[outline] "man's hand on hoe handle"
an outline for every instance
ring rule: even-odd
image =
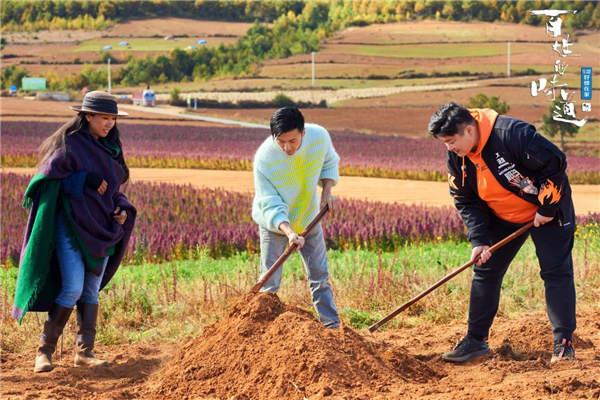
[[[289,223],[284,222],[279,225],[279,229],[288,237],[289,246],[296,245],[296,249],[301,249],[305,243],[305,238],[299,235],[290,227]]]
[[[490,259],[492,254],[490,251],[490,246],[484,245],[480,246],[473,247],[470,261],[474,262],[474,265],[479,266],[486,263]]]

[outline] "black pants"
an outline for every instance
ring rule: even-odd
[[[576,326],[575,306],[576,302],[573,272],[572,251],[574,240],[574,222],[564,224],[555,219],[539,228],[531,228],[530,233],[534,243],[541,270],[540,275],[544,282],[548,317],[553,327],[554,341],[560,341],[564,338],[571,339]],[[527,238],[526,234],[510,242],[493,254],[489,261],[481,266],[475,267],[471,290],[468,327],[469,332],[473,337],[481,339],[488,337],[489,331],[498,309],[502,280],[511,262]],[[497,221],[493,226],[494,243],[505,237],[516,230],[518,226]]]

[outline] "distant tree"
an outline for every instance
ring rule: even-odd
[[[1,70],[0,77],[0,88],[4,89],[8,88],[13,85],[20,89],[21,85],[22,78],[28,75],[27,71],[21,67],[15,65],[11,65]]]
[[[86,65],[80,73],[66,79],[64,87],[76,90],[80,90],[84,87],[88,87],[92,90],[103,88],[107,86],[107,72],[105,67],[95,68],[90,65]]]
[[[103,63],[107,63],[109,58],[111,59],[111,62],[115,63],[115,58],[111,56],[110,52],[103,50],[102,49],[99,53],[100,57],[100,61]]]
[[[441,13],[446,19],[451,20],[458,21],[456,20],[461,20],[464,16],[462,8],[462,4],[458,1],[449,1],[445,2]]]
[[[316,29],[320,25],[328,21],[328,17],[329,7],[327,4],[312,0],[307,2],[300,16],[300,18],[303,23],[305,28],[312,29]]]
[[[414,10],[415,14],[420,15],[422,15],[425,11],[427,6],[425,0],[417,0],[414,4]]]
[[[280,107],[293,106],[295,105],[295,102],[289,97],[281,93],[279,94],[278,94],[273,98],[273,102],[276,107]]]
[[[578,126],[568,123],[553,120],[554,112],[562,107],[564,103],[560,98],[558,98],[553,101],[549,108],[547,113],[543,117],[543,124],[542,129],[545,134],[551,137],[558,135],[560,136],[560,146],[561,150],[565,151],[565,137],[574,137],[580,131]]]
[[[593,21],[593,23],[591,27],[596,28],[600,28],[600,3],[597,3],[595,8],[592,14],[590,21]]]
[[[489,97],[483,93],[479,93],[469,99],[468,106],[472,108],[489,108],[494,110],[500,114],[505,114],[509,111],[510,107],[506,102],[501,100],[498,96],[493,96]]]
[[[583,9],[580,8],[578,13],[569,17],[565,22],[565,26],[569,29],[584,29],[585,27],[590,25],[590,22],[594,13],[594,6],[592,3],[588,3]]]
[[[416,17],[457,20],[470,20],[520,22],[536,25],[542,23],[541,19],[529,13],[530,9],[546,7],[556,9],[578,10],[578,14],[569,16],[565,21],[566,27],[594,29],[600,25],[600,2],[593,0],[566,1],[562,0],[365,0],[265,0],[261,1],[245,0],[216,1],[212,0],[183,1],[173,0],[102,0],[2,0],[0,11],[0,23],[5,31],[15,31],[49,29],[66,22],[67,29],[78,29],[84,24],[83,29],[101,29],[116,20],[120,21],[168,16],[219,20],[270,23],[289,13],[299,16],[306,10],[304,28],[313,29],[317,26],[339,29],[351,25],[411,20]]]
[[[180,96],[180,91],[178,88],[174,87],[170,92],[170,104],[173,105],[181,105],[179,104],[183,101],[182,100]]]

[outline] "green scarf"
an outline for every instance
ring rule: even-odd
[[[61,184],[59,180],[49,180],[42,174],[36,174],[30,182],[26,190],[23,205],[27,208],[31,208],[35,194],[39,193],[39,200],[27,244],[22,255],[15,293],[13,315],[21,323],[24,316],[31,306],[41,299],[54,299],[58,294],[58,290],[47,284],[50,270],[50,262],[55,244],[55,218]]]
[[[49,304],[53,303],[60,291],[61,286],[60,277],[51,275],[53,253],[55,246],[55,221],[60,200],[63,205],[62,209],[70,238],[82,253],[87,270],[94,270],[102,264],[103,258],[94,258],[87,248],[74,232],[69,200],[66,196],[61,196],[61,181],[56,179],[48,179],[44,174],[38,173],[31,180],[25,192],[23,206],[30,209],[33,204],[35,196],[39,194],[39,198],[30,233],[21,260],[15,294],[13,315],[21,324],[25,315],[33,305],[39,302]],[[114,246],[109,251],[108,257],[114,253]]]

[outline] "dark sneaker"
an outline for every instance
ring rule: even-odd
[[[561,342],[554,343],[554,347],[553,354],[551,360],[551,364],[555,363],[562,360],[571,360],[575,359],[575,351],[572,345],[572,341],[565,338],[563,338]]]
[[[490,354],[490,350],[486,340],[480,341],[468,335],[466,335],[454,348],[453,350],[442,355],[442,360],[455,363],[462,363]]]

